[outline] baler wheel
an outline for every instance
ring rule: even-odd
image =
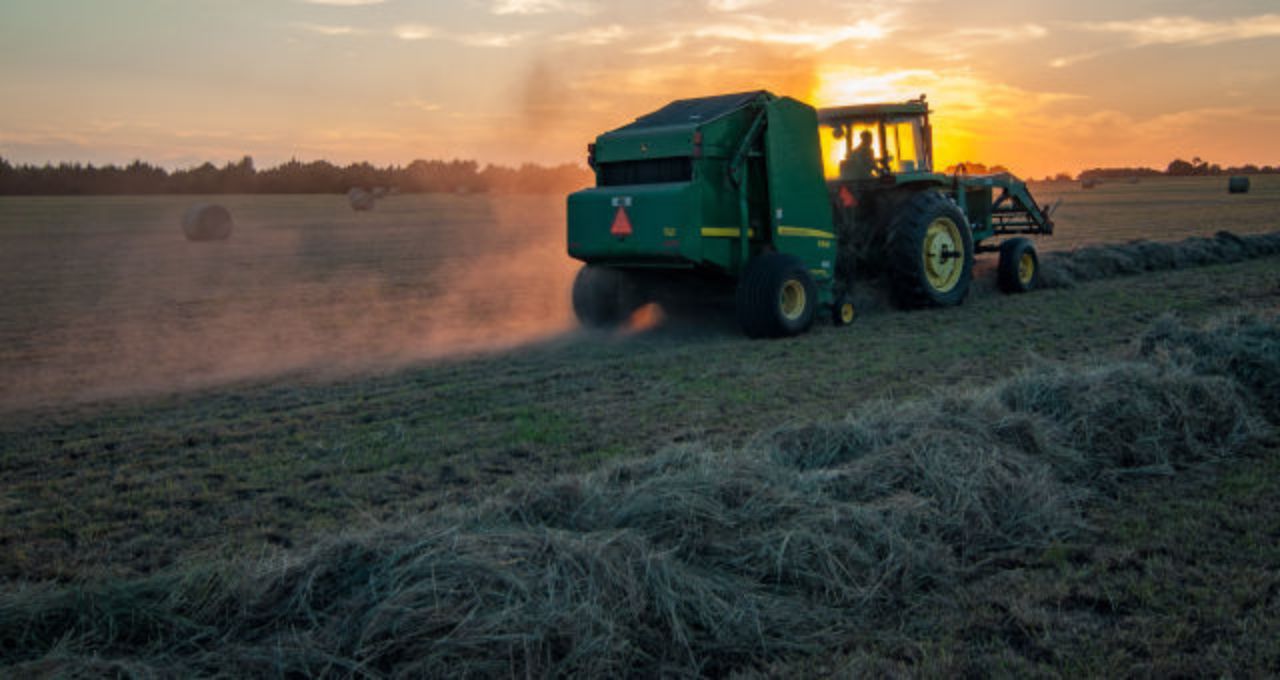
[[[999,288],[1006,293],[1020,293],[1032,290],[1039,286],[1040,270],[1038,259],[1034,246],[1030,240],[1020,237],[1001,242],[997,279]]]
[[[637,287],[625,271],[603,266],[587,264],[580,269],[573,284],[572,301],[575,314],[583,325],[599,328],[614,327],[626,320],[644,301]]]
[[[899,305],[908,308],[959,305],[967,295],[972,275],[973,257],[972,235],[966,218],[957,205],[942,193],[935,191],[922,191],[911,196],[899,210],[889,228],[886,252],[888,260],[890,281],[894,296]]]
[[[852,324],[856,317],[856,309],[853,303],[847,294],[840,294],[836,298],[832,305],[832,321],[837,326],[846,326]]]
[[[765,253],[748,262],[739,280],[736,296],[736,308],[738,320],[746,335],[753,338],[793,336],[804,332],[812,325],[818,301],[817,287],[802,261],[794,256],[780,253]]]

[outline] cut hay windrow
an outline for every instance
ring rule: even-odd
[[[926,627],[956,587],[1010,559],[1037,555],[1055,542],[1085,534],[1083,504],[1110,497],[1135,476],[1165,474],[1247,452],[1276,419],[1275,382],[1280,374],[1280,319],[1238,318],[1204,331],[1163,320],[1144,338],[1134,360],[1090,367],[1041,366],[981,391],[951,393],[904,403],[880,402],[838,421],[813,423],[762,434],[743,451],[721,452],[686,446],[422,518],[415,522],[334,538],[280,561],[200,564],[141,579],[74,586],[34,585],[0,594],[0,659],[13,674],[302,675],[467,677],[724,675],[799,655],[835,653],[852,642],[907,623]]]
[[[1077,283],[1147,272],[1174,270],[1206,265],[1234,263],[1253,258],[1280,255],[1280,232],[1241,236],[1221,230],[1213,238],[1193,237],[1177,242],[1161,242],[1138,240],[1123,244],[1095,245],[1064,252],[1047,253],[1042,256],[1041,285],[1048,288],[1073,286]]]

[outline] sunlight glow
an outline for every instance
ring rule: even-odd
[[[811,100],[818,108],[858,104],[900,102],[926,95],[935,113],[931,116],[933,128],[934,170],[940,170],[950,165],[972,159],[975,151],[967,121],[986,117],[982,103],[985,91],[990,89],[972,77],[959,77],[922,69],[884,72],[844,67],[828,67],[820,70]],[[838,163],[844,156],[843,144],[830,144],[829,131],[822,137],[827,176],[838,173]],[[909,155],[915,157],[914,144]],[[876,154],[881,154],[877,143]]]

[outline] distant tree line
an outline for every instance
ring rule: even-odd
[[[1092,179],[1096,180],[1141,177],[1169,176],[1173,177],[1272,174],[1280,174],[1280,166],[1260,166],[1252,164],[1224,167],[1218,164],[1207,162],[1196,156],[1191,162],[1181,159],[1172,160],[1163,171],[1148,167],[1124,168],[1096,168],[1083,171],[1077,179],[1084,180]],[[1064,176],[1060,173],[1059,178]]]
[[[1045,176],[1043,181],[1064,181],[1118,179],[1171,176],[1175,177],[1188,176],[1214,176],[1268,174],[1280,174],[1280,166],[1259,166],[1252,164],[1240,166],[1223,167],[1217,164],[1211,164],[1197,157],[1189,162],[1182,159],[1177,159],[1169,163],[1165,170],[1146,167],[1097,168],[1086,170],[1075,177],[1064,171],[1052,176]],[[1005,166],[999,164],[988,166],[982,163],[968,161],[948,166],[942,171],[948,174],[972,175],[993,174],[1010,172]]]
[[[294,160],[266,170],[256,170],[252,157],[218,167],[210,163],[172,171],[137,160],[125,166],[62,163],[57,165],[14,165],[0,157],[0,195],[186,194],[271,193],[344,193],[355,187],[370,189],[379,187],[409,193],[564,193],[592,184],[593,174],[579,165],[567,164],[549,167],[528,163],[516,168],[488,165],[482,168],[477,162],[466,160],[416,160],[406,166],[376,167],[366,162],[340,166],[321,160],[304,163]]]
[[[997,174],[1011,172],[1004,166],[999,164],[988,166],[980,162],[967,161],[948,166],[944,170],[944,174],[974,175]]]

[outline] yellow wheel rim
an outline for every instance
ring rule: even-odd
[[[784,283],[779,295],[780,312],[788,320],[798,320],[803,314],[807,305],[807,297],[805,289],[801,282],[794,280],[789,280]]]
[[[855,310],[852,303],[844,302],[839,309],[839,317],[841,322],[846,325],[853,322],[855,315]]]
[[[929,284],[938,292],[948,292],[959,283],[963,269],[965,257],[964,248],[960,230],[954,221],[946,217],[938,217],[928,227],[925,235],[923,253],[924,273]]]
[[[1018,270],[1018,276],[1019,280],[1024,286],[1030,284],[1035,274],[1036,264],[1034,257],[1030,252],[1024,252],[1019,259]]]

